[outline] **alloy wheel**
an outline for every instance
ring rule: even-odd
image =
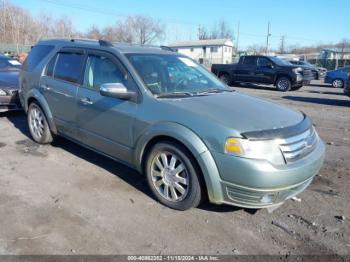
[[[290,86],[290,84],[289,80],[285,79],[282,79],[278,81],[277,86],[278,84],[278,89],[281,90],[288,90]]]
[[[338,88],[342,88],[343,86],[343,81],[339,79],[337,79],[333,81],[333,87]]]
[[[44,116],[41,110],[36,106],[32,107],[29,113],[29,126],[32,134],[36,140],[40,140],[42,137],[44,133],[45,126],[44,121]]]
[[[167,152],[159,152],[153,159],[151,165],[151,176],[153,185],[160,195],[165,199],[169,201],[176,202],[182,201],[187,195],[189,190],[189,175],[186,167],[179,157],[173,153]]]

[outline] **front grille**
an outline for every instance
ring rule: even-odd
[[[296,161],[304,157],[310,153],[315,149],[318,139],[318,137],[313,127],[305,132],[299,135],[289,138],[285,139],[280,145],[280,148],[287,163],[291,163]]]
[[[312,71],[307,69],[304,69],[303,72],[303,76],[306,77],[312,77],[313,75]]]

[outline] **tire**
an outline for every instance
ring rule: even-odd
[[[28,110],[27,119],[28,124],[30,132],[31,135],[34,141],[40,144],[48,144],[52,142],[53,140],[53,136],[49,127],[47,119],[43,111],[39,105],[35,102],[32,102],[29,106]]]
[[[291,87],[291,90],[294,91],[301,89],[303,86],[304,85],[301,85],[297,86]]]
[[[340,79],[335,79],[334,81],[333,79],[332,86],[335,88],[343,88],[344,86],[344,81]]]
[[[183,211],[196,207],[200,204],[202,197],[202,190],[199,178],[196,161],[190,154],[186,148],[173,142],[170,141],[157,143],[150,151],[147,157],[145,169],[146,167],[146,175],[149,186],[153,194],[161,203],[170,208]]]
[[[230,78],[228,74],[221,74],[223,75],[219,75],[221,76],[219,77],[222,82],[227,85],[229,85],[231,81],[230,82]]]
[[[281,77],[277,79],[276,84],[276,88],[277,90],[282,92],[286,92],[290,90],[292,86],[291,80],[287,77]]]

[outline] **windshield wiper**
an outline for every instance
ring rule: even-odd
[[[155,97],[158,98],[164,98],[181,97],[187,97],[195,95],[193,94],[195,93],[187,92],[170,92],[172,93],[168,93],[156,94]]]
[[[198,92],[195,94],[199,95],[212,94],[219,93],[228,92],[232,92],[236,91],[232,89],[228,89],[212,88],[214,89],[210,89],[202,92]]]

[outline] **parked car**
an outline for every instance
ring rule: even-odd
[[[21,109],[20,101],[18,95],[18,80],[20,69],[21,64],[15,59],[0,55],[0,112],[3,112],[13,110],[17,110]]]
[[[175,209],[184,210],[197,206],[202,199],[208,198],[211,203],[228,204],[250,208],[264,208],[278,205],[300,193],[310,184],[322,165],[326,148],[308,117],[302,113],[273,103],[239,93],[226,86],[207,70],[186,56],[160,48],[125,44],[114,44],[104,41],[75,40],[41,40],[32,50],[23,67],[20,78],[20,97],[27,116],[31,136],[39,144],[49,144],[57,135],[63,136],[84,146],[127,165],[146,175],[149,186],[155,197],[163,204]]]
[[[350,66],[346,67],[340,68],[339,69],[331,71],[328,71],[325,78],[325,83],[332,84],[333,87],[336,88],[343,88],[346,81],[347,81],[347,76],[349,72],[350,74]]]
[[[319,80],[324,78],[327,72],[327,70],[326,68],[318,67],[315,66],[309,63],[309,62],[297,60],[290,60],[289,62],[294,65],[296,65],[302,67],[302,68],[311,70],[311,71],[313,75],[315,80]]]
[[[300,88],[305,84],[309,83],[313,79],[311,70],[303,70],[301,67],[293,65],[288,62],[277,57],[267,56],[241,56],[238,64],[213,64],[211,71],[222,80],[226,84],[247,82],[251,83],[266,84],[271,84],[276,86],[277,90],[285,92],[291,90],[296,90]]]
[[[350,96],[350,74],[348,74],[348,78],[344,89],[344,93],[348,96]]]

